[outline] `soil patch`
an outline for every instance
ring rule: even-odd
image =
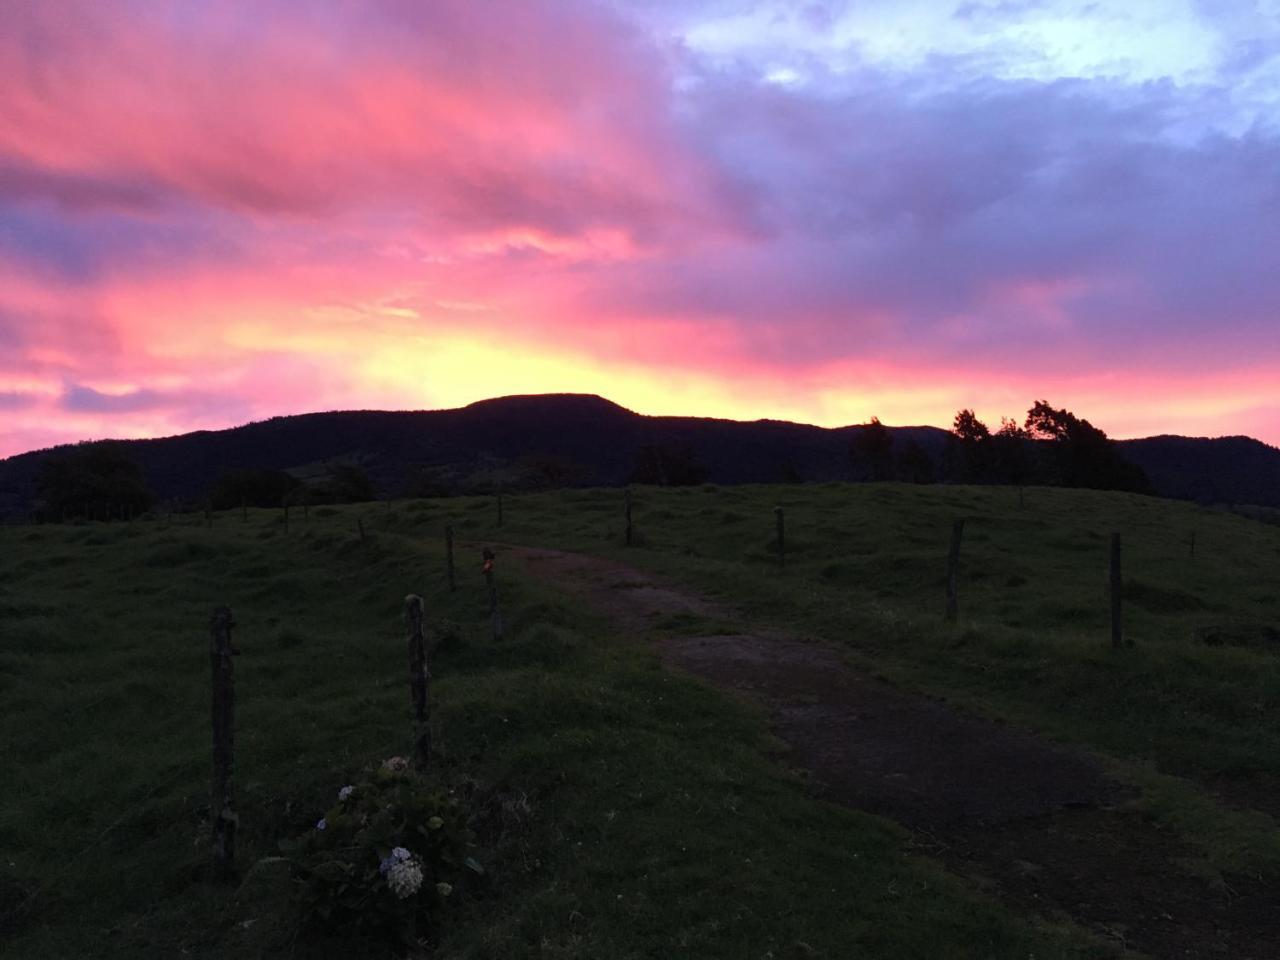
[[[1110,779],[1092,756],[960,711],[942,702],[902,692],[851,669],[832,646],[767,631],[688,637],[655,632],[654,625],[676,613],[735,622],[728,608],[617,561],[551,550],[503,546],[501,551],[612,616],[622,632],[656,641],[664,661],[764,707],[794,766],[807,771],[827,798],[893,819],[914,831],[916,846],[1006,902],[1051,918],[1069,919],[1120,947],[1162,958],[1230,958],[1234,960],[1273,960],[1280,955],[1280,918],[1272,884],[1237,878],[1221,889],[1182,868],[1191,851],[1124,803],[1132,794]]]
[[[712,682],[760,700],[769,706],[775,731],[791,747],[791,763],[817,774],[830,798],[931,831],[958,824],[994,824],[1074,806],[1095,806],[1114,801],[1122,792],[1092,757],[1059,747],[923,697],[909,695],[849,670],[830,647],[779,638],[742,635],[665,639],[658,641],[666,660]]]

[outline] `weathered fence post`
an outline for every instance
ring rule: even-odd
[[[1196,540],[1196,533],[1194,529],[1190,532],[1189,545],[1191,558],[1195,558]]]
[[[953,522],[952,534],[948,560],[946,591],[946,619],[952,621],[958,617],[958,575],[961,545],[965,520],[961,518]]]
[[[362,518],[357,516],[357,524],[360,542],[365,542],[366,536]]]
[[[425,772],[428,768],[431,749],[429,687],[430,674],[427,661],[423,626],[424,606],[421,596],[410,594],[405,599],[408,632],[409,666],[415,769],[419,772]]]
[[[454,534],[452,524],[447,524],[445,530],[446,565],[449,588],[450,592],[454,592],[456,588],[455,577],[454,554]]]
[[[238,818],[234,811],[233,782],[234,698],[231,629],[234,624],[230,609],[226,607],[214,608],[211,620],[212,716],[212,754],[213,764],[210,815],[212,826],[213,871],[216,879],[225,879],[232,874],[234,863],[234,842]]]
[[[1122,615],[1122,599],[1121,534],[1112,532],[1110,544],[1110,574],[1109,578],[1110,590],[1111,639],[1113,648],[1118,648],[1126,644],[1123,634]]]
[[[780,567],[785,569],[785,540],[784,511],[781,506],[776,506],[774,509]]]
[[[282,505],[283,509],[283,518],[284,532],[288,534],[289,528],[289,504],[285,501]]]
[[[630,487],[626,487],[624,493],[625,529],[625,545],[629,547],[633,545],[632,504]]]
[[[497,501],[497,526],[502,528],[504,519],[503,508],[503,492],[501,486],[498,486],[496,497]]]
[[[303,500],[304,518],[304,523],[309,522],[309,500]]]
[[[492,638],[499,641],[502,637],[502,622],[498,604],[496,585],[493,571],[495,555],[490,549],[484,548],[482,552],[483,564],[482,569],[486,580],[489,604],[489,612]]]

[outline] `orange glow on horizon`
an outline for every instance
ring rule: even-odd
[[[864,422],[873,415],[890,425],[931,425],[947,429],[956,409],[969,406],[994,427],[1002,415],[1020,419],[1033,401],[1042,397],[1084,415],[1118,439],[1172,431],[1209,436],[1238,432],[1264,386],[1280,379],[1280,371],[1265,367],[1176,384],[1177,401],[1168,401],[1176,386],[1158,378],[1134,379],[1120,398],[1095,378],[1081,377],[1039,382],[995,381],[967,368],[911,368],[889,363],[839,361],[802,370],[781,369],[757,362],[742,365],[729,377],[700,372],[695,365],[663,366],[600,358],[498,333],[410,334],[400,328],[387,332],[298,331],[285,342],[289,356],[281,361],[202,378],[187,373],[158,371],[146,380],[131,378],[87,378],[82,385],[104,396],[103,405],[122,402],[146,389],[158,394],[223,396],[238,393],[246,377],[272,380],[256,405],[230,417],[215,404],[203,415],[165,409],[59,410],[57,443],[84,438],[165,436],[193,429],[219,429],[274,415],[333,409],[447,409],[498,396],[547,393],[597,394],[643,415],[787,420],[832,427]],[[31,408],[8,411],[7,455],[21,452],[22,439],[47,426],[50,409],[57,409],[58,394],[46,391]],[[246,323],[223,330],[228,357],[262,350],[274,336],[272,325]],[[165,363],[211,352],[206,344],[191,352],[166,342],[155,359]],[[31,388],[32,379],[0,378],[0,392]],[[359,352],[351,353],[351,334],[361,337]]]

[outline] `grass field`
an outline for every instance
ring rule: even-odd
[[[215,603],[230,604],[237,620],[237,778],[243,866],[274,854],[277,840],[306,829],[359,768],[409,748],[400,606],[405,592],[422,592],[434,622],[457,624],[433,666],[440,775],[497,811],[480,841],[492,884],[459,905],[441,934],[439,957],[1081,957],[1110,955],[1084,932],[1021,918],[917,855],[906,833],[883,821],[820,802],[774,758],[764,717],[695,681],[665,672],[646,647],[617,641],[603,617],[498,561],[509,635],[498,644],[487,638],[478,558],[459,547],[459,592],[444,589],[442,527],[452,522],[460,541],[524,542],[624,558],[730,603],[750,620],[836,641],[866,671],[1103,754],[1141,793],[1151,816],[1191,844],[1204,875],[1280,874],[1280,837],[1268,809],[1280,783],[1280,641],[1280,529],[1164,500],[1070,491],[985,488],[829,485],[635,491],[636,547],[624,548],[620,491],[568,491],[506,498],[503,528],[489,497],[317,509],[286,533],[277,512],[217,515],[214,525],[148,523],[0,529],[0,689],[7,788],[0,800],[0,945],[8,957],[352,956],[350,945],[299,944],[292,937],[282,883],[253,870],[242,889],[212,885],[204,875],[209,761],[207,619]],[[1108,648],[1105,591],[1107,533],[1124,534],[1129,650]],[[944,560],[952,517],[967,517],[958,623],[942,623]],[[774,505],[787,509],[787,568],[780,571],[771,548]]]

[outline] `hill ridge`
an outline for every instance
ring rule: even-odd
[[[202,498],[223,471],[255,467],[294,470],[343,459],[362,463],[382,495],[401,496],[412,475],[423,470],[448,469],[460,474],[541,458],[579,467],[574,483],[612,487],[629,481],[643,449],[658,446],[688,451],[705,469],[706,481],[725,484],[859,479],[848,450],[859,425],[827,427],[768,418],[746,421],[708,417],[640,414],[597,394],[554,393],[500,396],[442,410],[343,410],[284,415],[217,430],[201,430],[167,437],[111,441],[124,445],[138,459],[155,493],[165,500]],[[1280,507],[1280,451],[1254,438],[1239,436],[1213,438],[1162,435],[1116,442],[1124,456],[1145,470],[1158,494],[1181,499]],[[29,511],[41,463],[65,446],[31,451],[0,460],[0,517]],[[942,457],[948,432],[932,426],[889,427],[899,449],[910,441],[936,461]]]

